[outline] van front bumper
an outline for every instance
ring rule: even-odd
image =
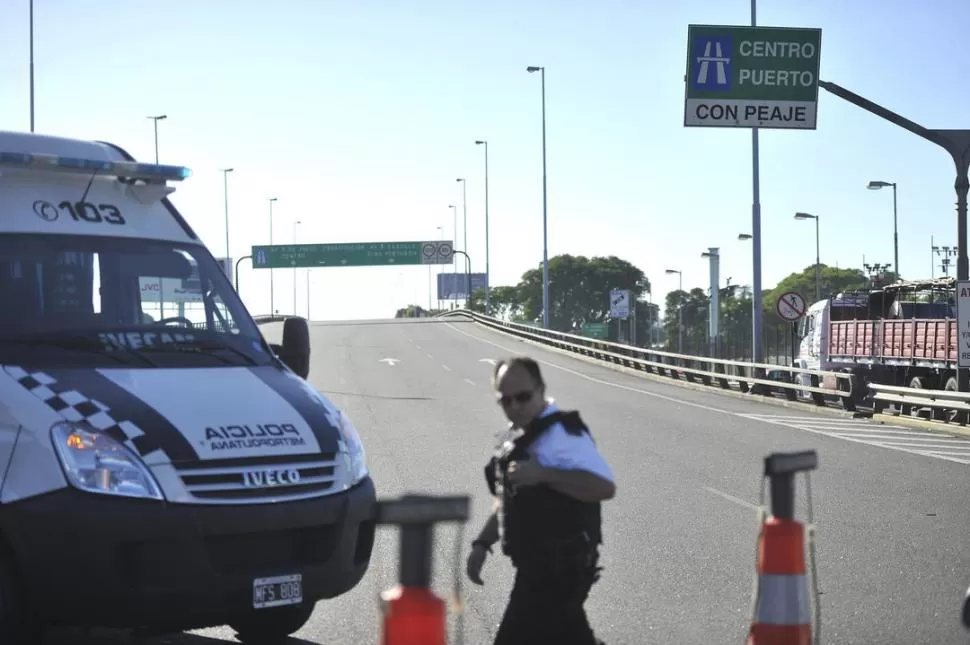
[[[71,488],[4,506],[0,518],[0,529],[9,541],[33,614],[45,623],[54,625],[181,630],[222,624],[253,609],[253,579],[301,573],[304,604],[338,596],[356,587],[368,568],[374,540],[375,486],[369,477],[345,492],[311,499],[275,503],[228,505],[186,505],[85,493]]]

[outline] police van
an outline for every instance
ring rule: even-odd
[[[336,597],[354,588],[368,569],[374,538],[375,493],[360,436],[349,418],[307,383],[310,350],[308,323],[299,317],[285,320],[281,345],[268,344],[225,273],[168,197],[190,172],[182,167],[139,163],[116,145],[12,132],[0,134],[0,643],[25,643],[48,625],[130,628],[161,633],[228,624],[243,642],[272,642],[301,628],[318,600]]]

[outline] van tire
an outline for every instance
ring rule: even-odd
[[[286,641],[289,636],[299,630],[309,621],[315,607],[315,602],[301,605],[275,608],[267,610],[255,610],[230,622],[229,626],[237,632],[236,639],[247,645],[280,645]]]
[[[30,645],[41,642],[42,630],[39,625],[30,620],[31,613],[25,602],[20,581],[7,553],[0,547],[0,643],[16,643],[20,645]]]

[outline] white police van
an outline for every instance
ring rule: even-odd
[[[213,256],[167,198],[189,173],[186,168],[138,163],[115,145],[12,132],[0,134],[0,643],[24,643],[47,625],[116,627],[168,632],[228,623],[244,642],[269,642],[298,630],[309,618],[316,601],[341,595],[356,586],[369,566],[374,537],[375,488],[369,476],[361,439],[347,416],[305,382],[309,369],[309,330],[303,318],[285,321],[282,346],[268,344]]]

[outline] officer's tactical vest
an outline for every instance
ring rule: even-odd
[[[584,543],[596,545],[601,543],[601,506],[599,502],[583,502],[544,485],[519,487],[511,490],[507,483],[506,475],[509,462],[531,459],[527,448],[546,431],[560,422],[568,433],[576,435],[590,432],[576,411],[557,411],[534,421],[520,437],[503,445],[485,468],[486,479],[493,495],[501,496],[502,502],[498,518],[504,553],[514,559],[559,547],[565,548]]]

